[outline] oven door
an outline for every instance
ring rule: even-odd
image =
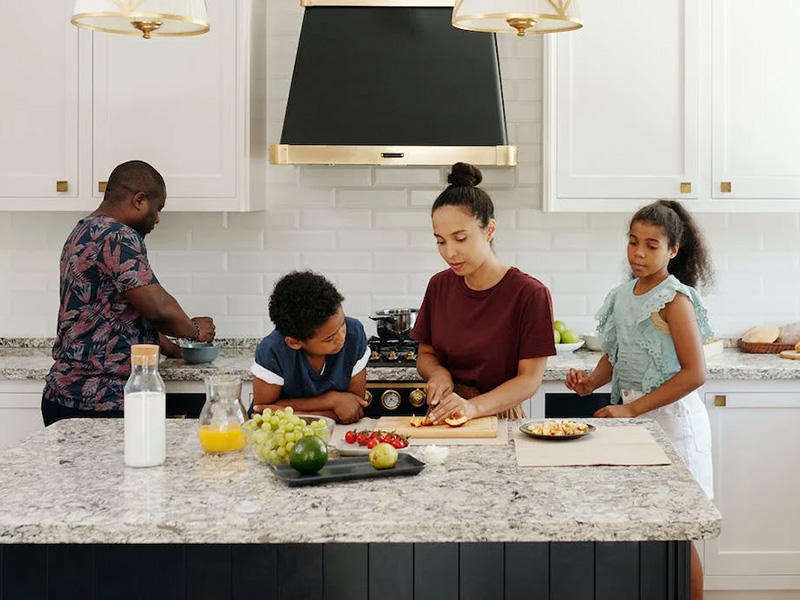
[[[545,418],[592,418],[595,412],[606,405],[610,404],[610,393],[595,393],[582,397],[577,394],[570,392],[549,392],[545,394]]]

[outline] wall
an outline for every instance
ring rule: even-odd
[[[276,278],[290,269],[311,268],[330,276],[346,297],[345,312],[366,321],[370,312],[381,308],[419,306],[429,276],[443,267],[430,230],[429,206],[444,185],[447,169],[427,168],[313,167],[273,166],[268,171],[268,212],[251,214],[169,213],[169,200],[161,223],[147,239],[152,264],[163,284],[192,315],[211,314],[217,322],[219,337],[260,337],[271,330],[265,301]],[[495,200],[499,229],[495,246],[502,259],[536,276],[551,288],[557,316],[578,330],[593,330],[593,316],[607,291],[624,278],[625,214],[553,214],[541,212],[541,38],[516,39],[504,36],[499,41],[510,142],[520,146],[519,168],[486,170],[484,186]],[[717,271],[717,287],[707,298],[716,331],[724,335],[737,335],[755,323],[783,324],[800,318],[800,214],[763,215],[715,214],[698,216],[710,242]],[[0,337],[54,336],[58,299],[58,257],[65,238],[80,215],[75,213],[0,213]],[[268,142],[278,142],[303,9],[293,3],[268,1]]]

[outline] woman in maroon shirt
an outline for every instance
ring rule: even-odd
[[[428,403],[435,407],[429,416],[437,425],[455,411],[464,412],[469,419],[490,415],[513,418],[525,417],[520,403],[532,396],[541,384],[548,356],[555,354],[552,301],[548,289],[536,279],[499,261],[491,246],[496,230],[493,202],[485,191],[475,187],[483,178],[478,168],[465,163],[456,163],[448,177],[448,186],[435,201],[432,208],[433,233],[441,255],[450,267],[431,278],[411,336],[419,342],[417,369],[425,380]]]

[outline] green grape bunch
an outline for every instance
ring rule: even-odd
[[[327,443],[330,436],[330,432],[324,420],[320,419],[313,420],[308,417],[301,417],[295,414],[292,407],[286,407],[281,409],[273,410],[269,408],[265,409],[262,414],[254,414],[252,418],[245,423],[243,427],[250,446],[258,458],[271,464],[289,464],[289,455],[296,442],[306,436],[317,436]]]

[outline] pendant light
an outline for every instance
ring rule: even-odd
[[[576,0],[456,0],[452,15],[452,25],[457,28],[480,32],[513,33],[522,36],[531,33],[537,34],[569,31],[581,28],[583,24],[580,18]]]
[[[133,35],[140,35],[146,39],[158,36],[183,36],[203,34],[209,31],[206,0],[76,0],[71,22],[76,26],[96,31]]]

